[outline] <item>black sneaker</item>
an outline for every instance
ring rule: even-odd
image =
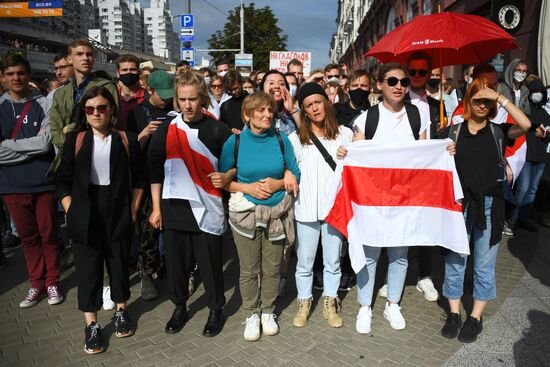
[[[135,328],[129,317],[127,310],[120,309],[114,313],[113,319],[115,327],[115,333],[117,337],[121,338],[130,336],[134,334]]]
[[[462,327],[460,331],[458,336],[458,340],[463,343],[470,343],[476,341],[477,337],[482,331],[483,327],[482,326],[482,319],[478,320],[471,316],[469,316]]]
[[[356,283],[356,279],[355,275],[346,274],[342,274],[338,291],[343,292],[347,292],[351,290]]]
[[[151,275],[144,274],[142,275],[141,286],[141,297],[146,301],[150,301],[156,299],[159,295]]]
[[[457,313],[449,313],[447,317],[446,321],[441,331],[441,335],[447,338],[451,339],[457,336],[462,325],[461,315]]]
[[[18,246],[22,243],[21,242],[20,238],[16,236],[9,231],[5,232],[1,239],[3,247],[6,248],[13,248]]]
[[[85,331],[85,340],[84,351],[88,354],[96,354],[100,353],[104,351],[104,347],[102,342],[101,331],[100,326],[93,321],[90,325],[86,326]]]

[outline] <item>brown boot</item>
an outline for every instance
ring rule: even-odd
[[[293,325],[296,327],[304,327],[307,323],[308,318],[310,314],[311,307],[312,301],[311,299],[297,299],[298,307],[297,313],[296,314],[293,319]]]
[[[325,296],[323,300],[323,316],[328,322],[329,326],[337,328],[343,326],[343,318],[337,313],[340,309],[340,301],[338,298],[328,297]]]

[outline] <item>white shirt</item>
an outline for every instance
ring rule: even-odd
[[[414,105],[419,109],[421,121],[421,125],[431,126],[431,120],[430,109],[428,101],[428,94],[426,93],[421,97],[420,95],[409,89],[410,102]],[[427,134],[427,139],[431,139],[428,129]]]
[[[301,173],[301,177],[299,185],[299,193],[294,207],[296,220],[302,222],[316,222],[324,219],[323,213],[324,205],[326,204],[327,192],[331,178],[334,173],[317,148],[314,144],[302,145],[296,132],[292,132],[288,137],[292,145]],[[336,152],[339,146],[352,142],[353,132],[348,128],[343,126],[339,126],[339,133],[335,140],[328,140],[323,137],[318,138],[321,143],[334,160],[337,163]]]
[[[405,107],[403,107],[401,111],[394,113],[386,109],[383,103],[378,104],[380,118],[373,140],[400,141],[407,141],[414,140],[414,136],[408,119]],[[355,122],[355,124],[364,135],[365,131],[366,120],[369,110],[368,110],[359,115]],[[421,119],[421,125],[419,134],[422,134],[428,127],[425,120]]]
[[[514,89],[515,99],[515,103],[513,103],[517,106],[518,106],[521,98],[521,90],[519,89],[515,90]]]
[[[95,135],[93,136],[94,142],[92,152],[92,161],[90,178],[90,182],[95,185],[110,185],[110,155],[112,136],[110,135],[104,138]]]

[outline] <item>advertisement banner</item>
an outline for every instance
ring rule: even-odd
[[[305,52],[301,51],[297,52],[293,51],[270,51],[270,60],[269,69],[275,69],[286,74],[287,70],[287,65],[291,59],[296,59],[301,61],[304,67],[303,71],[305,75],[309,75],[311,70],[311,52]]]
[[[21,17],[38,17],[61,16],[63,15],[62,6],[62,1],[44,1],[40,2],[10,2],[0,3],[0,18]]]

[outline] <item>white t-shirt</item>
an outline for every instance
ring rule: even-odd
[[[414,105],[419,109],[421,121],[421,125],[431,126],[430,109],[428,102],[428,96],[426,92],[422,97],[411,90],[409,90],[410,101]],[[429,132],[428,128],[427,134],[427,138],[430,139]]]
[[[406,141],[415,140],[408,118],[405,107],[403,107],[401,111],[395,113],[390,111],[385,108],[383,103],[378,103],[379,113],[379,120],[373,140],[398,141]],[[360,115],[355,121],[355,124],[364,135],[365,131],[366,120],[369,110],[367,110]],[[419,134],[422,134],[429,126],[426,121],[421,119],[421,125]]]
[[[110,153],[112,136],[110,135],[104,138],[94,135],[94,142],[92,152],[92,161],[90,178],[90,182],[95,185],[110,185]]]
[[[521,91],[519,88],[518,90],[514,90],[515,98],[515,105],[518,106],[520,101],[521,95]]]
[[[292,132],[288,137],[292,145],[301,173],[298,198],[295,202],[295,219],[301,222],[314,222],[324,220],[323,210],[326,203],[327,193],[329,182],[333,174],[333,170],[330,167],[314,144],[302,145],[296,132]],[[328,140],[323,137],[318,139],[336,163],[336,152],[339,146],[352,142],[353,132],[348,128],[343,126],[339,126],[339,133],[335,140]]]

